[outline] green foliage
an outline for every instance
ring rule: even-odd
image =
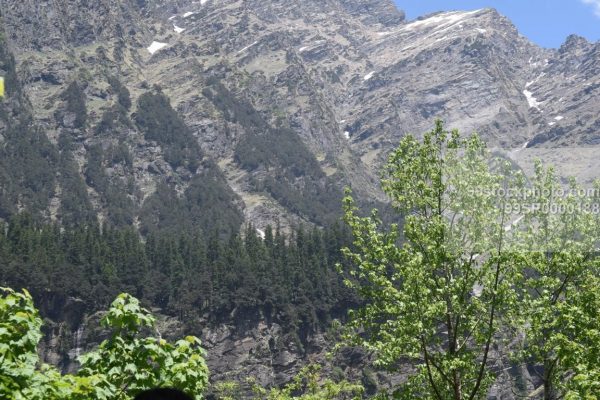
[[[600,236],[600,216],[597,211],[600,203],[600,183],[596,182],[593,193],[585,190],[573,180],[569,183],[567,196],[560,196],[564,189],[552,168],[544,169],[538,160],[536,165],[529,202],[538,206],[531,209],[523,216],[521,228],[515,233],[520,264],[524,266],[519,286],[522,290],[519,313],[521,321],[520,327],[526,339],[520,356],[521,360],[533,361],[539,365],[546,398],[557,398],[562,395],[570,399],[595,398],[600,389],[600,367],[598,363],[600,352],[600,324],[598,283],[600,283],[600,268],[597,246]]]
[[[56,182],[55,173],[58,167],[59,159],[59,153],[55,146],[51,143],[43,132],[31,127],[30,122],[30,116],[24,114],[21,119],[8,118],[2,121],[8,125],[4,133],[6,139],[0,149],[0,210],[0,216],[5,218],[16,213],[19,205],[27,209],[32,213],[37,214],[44,212],[48,208],[49,202],[53,195]]]
[[[122,84],[118,78],[114,76],[108,77],[108,82],[112,89],[115,94],[117,94],[118,104],[126,110],[130,109],[132,104],[131,100],[130,93],[126,86]]]
[[[213,388],[215,395],[218,400],[236,400],[242,398],[242,390],[239,383],[232,381],[222,381],[216,383]]]
[[[37,361],[37,345],[42,336],[40,330],[42,321],[33,305],[29,292],[18,293],[6,288],[0,288],[1,293],[0,302],[0,397],[7,399],[13,398],[18,399],[25,399],[31,393],[37,390],[32,383]]]
[[[155,320],[146,310],[140,307],[137,299],[125,294],[119,295],[102,321],[105,327],[114,330],[111,338],[101,343],[98,349],[80,357],[81,369],[76,375],[61,376],[53,367],[40,363],[37,352],[37,345],[42,336],[40,330],[42,323],[29,292],[17,293],[9,289],[2,289],[0,300],[0,377],[0,395],[3,399],[28,400],[48,399],[59,400],[82,400],[91,398],[98,399],[125,400],[144,390],[159,386],[175,387],[192,394],[199,400],[208,383],[208,370],[204,361],[204,352],[198,339],[190,336],[171,344],[160,338],[139,338],[140,329],[153,326]]]
[[[123,163],[125,168],[131,169],[131,156],[128,148],[126,144],[122,143],[116,147],[110,146],[105,153],[101,145],[90,146],[88,150],[88,163],[84,172],[87,184],[99,193],[103,204],[108,213],[108,220],[116,226],[132,226],[134,218],[134,205],[129,195],[132,195],[123,181],[119,179],[111,179],[105,172],[106,168],[117,163]]]
[[[200,227],[207,232],[217,230],[224,232],[237,231],[241,226],[243,221],[243,217],[242,213],[238,207],[238,196],[227,186],[225,178],[219,168],[211,161],[207,160],[202,163],[201,170],[192,180],[185,193],[186,208],[189,214],[189,222],[196,227]]]
[[[320,372],[320,367],[316,365],[310,365],[302,370],[299,374],[295,376],[292,382],[280,389],[275,388],[269,390],[254,384],[255,399],[268,400],[328,400],[361,399],[363,392],[362,386],[350,383],[344,380],[338,382],[328,379],[322,379]]]
[[[281,388],[265,388],[255,382],[251,377],[247,382],[251,385],[253,394],[245,393],[237,382],[221,382],[216,385],[214,389],[217,400],[237,400],[242,399],[265,400],[353,400],[362,399],[364,390],[362,386],[351,383],[343,379],[337,380],[333,380],[324,378],[321,373],[321,366],[313,364],[311,364],[300,371],[291,382]]]
[[[490,349],[497,345],[500,322],[515,303],[514,285],[514,266],[510,261],[508,248],[503,245],[505,207],[493,196],[497,188],[517,184],[518,178],[503,163],[499,167],[503,174],[490,171],[485,145],[475,136],[462,140],[456,131],[449,135],[438,120],[435,130],[425,134],[422,144],[411,136],[405,137],[390,157],[384,173],[383,186],[397,211],[406,215],[402,236],[399,225],[384,231],[376,212],[368,217],[360,217],[351,197],[345,199],[345,219],[354,233],[356,251],[345,249],[345,254],[356,267],[350,271],[355,278],[347,283],[357,289],[367,302],[365,307],[351,313],[351,326],[364,334],[353,336],[353,341],[377,352],[379,366],[396,369],[400,360],[408,360],[415,365],[415,374],[394,394],[399,398],[467,399],[483,398],[493,377],[488,361]],[[405,243],[398,241],[403,235]]]
[[[6,34],[4,30],[4,22],[0,20],[0,70],[4,71],[5,87],[5,97],[9,98],[15,95],[20,96],[22,91],[18,78],[16,70],[16,61],[6,42]],[[4,100],[0,100],[0,104],[2,104]]]
[[[147,140],[155,141],[163,147],[166,162],[169,162],[175,168],[182,166],[188,168],[191,172],[195,172],[203,156],[196,140],[187,127],[181,118],[171,106],[168,98],[160,92],[146,92],[138,100],[137,112],[135,116],[135,121],[140,129],[143,131]]]
[[[200,346],[200,339],[190,336],[171,344],[160,338],[138,338],[139,331],[146,327],[153,327],[154,320],[147,310],[141,308],[137,299],[122,293],[112,304],[109,311],[102,321],[103,326],[113,329],[113,336],[99,345],[98,349],[80,357],[81,367],[78,375],[85,377],[104,376],[107,386],[100,385],[101,390],[111,391],[115,399],[127,399],[139,392],[155,387],[174,387],[195,394],[198,398],[208,383],[208,371],[204,359],[204,351]]]
[[[243,216],[238,206],[238,197],[227,185],[224,177],[216,165],[208,160],[203,162],[201,171],[193,177],[183,196],[179,197],[172,186],[161,182],[154,193],[146,199],[140,213],[143,233],[156,232],[194,232],[200,229],[206,232],[218,231],[222,234],[240,229],[243,221]]]
[[[65,134],[61,134],[59,141],[60,154],[58,166],[59,177],[59,181],[62,191],[60,199],[59,217],[62,223],[66,226],[75,226],[79,224],[87,224],[96,221],[96,216],[90,201],[85,183],[81,177],[77,163],[72,152],[73,147],[72,138]]]
[[[75,114],[74,127],[77,128],[85,128],[87,121],[87,117],[86,96],[81,86],[75,81],[73,81],[62,94],[61,98],[65,103],[65,107],[66,111]]]
[[[291,236],[284,236],[280,231],[266,228],[264,241],[250,225],[241,236],[237,233],[224,235],[215,230],[207,235],[184,231],[150,232],[143,242],[134,227],[116,227],[110,223],[102,227],[95,224],[66,227],[44,224],[23,213],[10,219],[8,224],[0,226],[0,283],[17,288],[27,287],[38,298],[48,298],[48,288],[56,298],[75,297],[83,300],[91,310],[103,309],[119,292],[128,292],[180,319],[191,329],[199,329],[202,315],[209,315],[213,324],[231,318],[233,310],[236,319],[255,321],[262,316],[283,326],[286,333],[297,332],[298,342],[302,343],[309,332],[328,326],[330,319],[343,316],[346,309],[356,301],[354,294],[345,287],[333,265],[342,259],[339,248],[349,243],[348,232],[337,225],[324,231],[297,228]]]
[[[102,116],[100,121],[95,129],[97,134],[105,134],[103,133],[113,134],[120,129],[133,127],[128,115],[127,114],[127,110],[121,106],[122,105],[117,104],[105,110]]]
[[[239,143],[235,150],[235,160],[239,163],[241,167],[250,171],[255,170],[260,167],[268,168],[276,168],[284,166],[288,168],[291,175],[295,177],[309,176],[319,179],[325,176],[314,156],[295,132],[288,128],[282,128],[280,129],[270,129],[263,134],[253,134],[245,136]]]
[[[345,254],[355,265],[349,285],[356,288],[366,301],[366,306],[351,313],[350,339],[376,352],[379,365],[394,370],[400,360],[411,360],[416,372],[392,394],[393,398],[473,399],[484,398],[494,378],[490,348],[500,348],[501,340],[514,343],[507,355],[538,368],[543,385],[528,396],[543,394],[545,399],[594,399],[600,387],[598,356],[600,352],[600,323],[598,286],[600,274],[597,244],[600,238],[600,183],[596,183],[591,196],[572,180],[566,192],[551,168],[546,170],[537,162],[534,177],[530,183],[506,161],[490,159],[484,145],[476,135],[464,141],[456,131],[449,135],[438,120],[435,130],[426,134],[421,143],[409,135],[392,154],[384,172],[383,186],[396,210],[406,216],[402,231],[396,225],[384,230],[376,212],[368,217],[360,217],[351,197],[345,199],[345,218],[354,233],[356,250],[345,249]]]

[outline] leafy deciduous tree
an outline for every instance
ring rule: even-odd
[[[37,345],[42,336],[40,330],[42,322],[28,292],[19,293],[2,288],[3,295],[0,299],[0,395],[3,399],[26,400],[48,399],[65,400],[103,399],[125,400],[146,389],[159,386],[167,386],[181,389],[200,398],[204,389],[208,384],[208,371],[199,339],[189,336],[172,344],[161,338],[138,338],[140,329],[153,327],[154,319],[146,310],[140,307],[138,300],[126,294],[119,295],[102,321],[104,326],[113,330],[112,337],[100,344],[99,348],[80,357],[81,369],[76,375],[62,375],[53,367],[40,363],[37,352]]]
[[[405,137],[390,157],[384,172],[383,187],[397,211],[405,215],[403,231],[396,225],[384,230],[376,212],[368,217],[360,217],[351,197],[345,198],[345,219],[355,235],[355,252],[345,248],[345,254],[356,267],[351,272],[355,279],[347,282],[359,291],[368,303],[363,308],[351,313],[351,324],[360,334],[354,337],[355,341],[377,352],[379,366],[394,369],[401,360],[414,364],[414,374],[394,393],[397,398],[470,399],[483,398],[492,379],[489,367],[492,350],[497,341],[502,317],[515,301],[513,264],[504,241],[508,220],[502,198],[495,196],[498,189],[518,185],[522,178],[511,171],[507,163],[498,161],[492,170],[485,144],[475,135],[467,139],[460,138],[457,131],[448,134],[439,120],[434,130],[425,135],[422,143],[411,136]]]
[[[600,387],[600,339],[598,244],[600,236],[600,183],[591,192],[583,190],[573,179],[566,191],[550,167],[546,171],[538,161],[532,181],[528,184],[523,174],[514,170],[508,162],[490,159],[485,146],[476,135],[464,141],[456,131],[449,135],[439,120],[434,131],[426,133],[422,143],[408,135],[391,156],[384,172],[383,187],[397,210],[406,216],[402,231],[395,224],[385,231],[375,211],[370,217],[360,217],[351,197],[345,199],[345,218],[355,237],[355,251],[345,249],[345,254],[357,267],[351,271],[355,278],[347,284],[356,288],[367,301],[367,305],[350,315],[354,341],[376,351],[380,366],[395,369],[401,361],[409,361],[414,367],[414,373],[394,394],[395,398],[472,399],[485,397],[494,377],[490,362],[509,355],[539,370],[542,386],[527,395],[531,398],[541,395],[546,399],[594,399]],[[508,348],[508,354],[494,354],[492,349],[499,348],[505,338],[520,344],[519,348]]]

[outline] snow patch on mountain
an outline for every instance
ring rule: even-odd
[[[152,43],[147,49],[150,54],[153,54],[167,46],[168,46],[168,44],[155,41],[152,42]]]
[[[536,83],[542,78],[545,76],[545,73],[543,72],[539,75],[532,81],[527,82],[525,86],[527,88]]]
[[[480,13],[481,9],[469,12],[449,12],[437,14],[431,17],[420,20],[414,21],[406,25],[404,29],[412,30],[426,27],[430,27],[434,26],[437,28],[442,28],[447,27],[458,24],[473,15]]]
[[[537,100],[537,98],[533,96],[533,93],[527,90],[523,90],[523,94],[524,94],[526,98],[530,108],[534,108],[540,111],[540,107],[541,103]]]

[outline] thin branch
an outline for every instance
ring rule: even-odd
[[[421,335],[421,340],[423,348],[424,356],[427,370],[428,378],[428,379],[433,390],[438,400],[443,400],[443,398],[440,393],[436,385],[432,375],[430,363],[429,358],[429,356],[425,342],[425,339],[423,335]]]

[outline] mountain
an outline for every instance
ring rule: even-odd
[[[385,201],[377,187],[377,171],[387,154],[404,134],[424,132],[436,117],[465,132],[478,131],[493,145],[508,148],[566,145],[595,145],[598,125],[597,106],[591,99],[597,92],[598,45],[573,36],[558,50],[541,49],[522,37],[509,21],[492,9],[438,13],[411,22],[389,1],[306,1],[291,5],[273,1],[101,1],[93,2],[51,3],[2,1],[3,22],[7,44],[16,58],[16,72],[35,125],[41,128],[52,144],[60,147],[60,137],[72,138],[71,153],[85,182],[81,202],[89,202],[89,213],[113,224],[136,224],[146,231],[178,220],[168,214],[158,222],[143,217],[154,210],[158,197],[179,197],[183,218],[209,230],[213,226],[192,211],[219,203],[226,209],[210,211],[237,227],[245,219],[260,228],[278,221],[285,226],[300,221],[324,225],[338,217],[342,186],[351,185],[367,205]],[[140,114],[155,108],[171,108],[167,124],[177,126],[169,138],[153,134],[140,121]],[[51,202],[37,210],[60,220],[70,218],[54,206],[63,203],[65,191],[57,181]],[[210,181],[216,193],[201,199],[193,188],[206,185],[200,181]],[[140,107],[139,101],[152,93],[159,96],[149,108]],[[126,155],[126,163],[108,157],[116,149]],[[111,210],[119,202],[120,211]]]
[[[262,235],[270,224],[290,233],[299,225],[329,226],[339,218],[344,186],[351,186],[362,207],[386,208],[386,199],[378,185],[378,170],[403,135],[428,131],[437,117],[466,134],[477,130],[491,145],[528,169],[537,156],[556,163],[561,174],[576,174],[588,182],[597,171],[596,150],[600,142],[600,103],[594,100],[600,93],[600,45],[572,35],[560,49],[542,49],[523,37],[509,20],[491,9],[434,13],[409,22],[391,0],[308,0],[290,3],[277,0],[84,0],[72,1],[0,0],[0,74],[6,76],[8,96],[0,105],[0,216],[4,221],[25,210],[37,221],[71,227],[98,223],[118,230],[132,227],[143,236],[197,232],[224,238],[248,223]],[[275,353],[268,344],[278,329],[258,319],[246,331],[234,322],[215,328],[204,335],[215,349],[217,364],[224,354],[234,354],[219,370],[268,363],[263,375],[272,381],[283,382],[308,354],[324,351],[322,336],[312,336],[313,350],[301,350],[295,345]],[[71,330],[78,332],[79,317]]]

